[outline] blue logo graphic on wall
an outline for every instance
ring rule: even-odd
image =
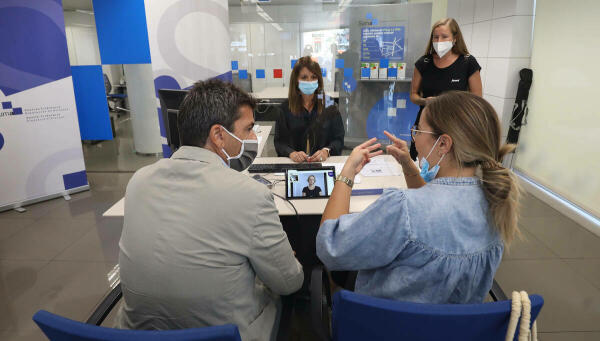
[[[1,151],[4,145],[4,138],[2,134],[0,132],[0,149]]]
[[[380,139],[388,139],[382,132],[386,130],[394,134],[398,137],[406,141],[410,141],[410,129],[414,123],[420,107],[414,104],[410,101],[409,92],[397,92],[390,95],[385,96],[376,103],[370,111],[367,120],[367,134],[369,138],[376,137]]]
[[[23,112],[21,107],[17,107],[13,108],[12,106],[12,102],[8,101],[10,102],[2,102],[2,111],[0,115],[2,116],[15,115],[21,115]]]

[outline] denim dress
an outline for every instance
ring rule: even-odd
[[[316,242],[317,255],[329,270],[358,270],[358,275],[355,286],[355,291],[362,294],[389,299],[422,303],[482,303],[492,284],[494,275],[501,261],[504,245],[488,212],[488,204],[478,177],[446,178],[437,178],[419,189],[386,189],[378,200],[361,213],[343,215],[338,218],[325,221],[319,230]]]

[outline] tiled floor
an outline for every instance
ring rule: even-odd
[[[86,147],[86,162],[91,190],[73,195],[70,202],[60,198],[30,206],[25,214],[12,211],[0,213],[0,340],[45,340],[30,318],[39,309],[44,309],[78,320],[85,320],[109,288],[108,274],[116,264],[122,219],[104,218],[100,215],[123,195],[128,181],[134,170],[155,160],[131,153],[131,143],[124,140]],[[541,340],[600,340],[600,239],[534,197],[526,195],[523,201],[523,215],[521,222],[525,240],[516,242],[505,256],[495,278],[507,294],[514,290],[522,290],[543,295],[546,303],[538,320]],[[297,329],[308,328],[308,309],[299,309],[300,316],[296,321],[294,339],[308,339]],[[275,155],[271,140],[263,155]],[[118,149],[120,155],[112,155]]]

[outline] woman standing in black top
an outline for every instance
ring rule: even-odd
[[[318,63],[312,60],[310,56],[306,56],[299,59],[294,66],[290,79],[288,98],[281,106],[281,112],[276,124],[274,143],[278,156],[290,157],[294,162],[323,162],[331,155],[340,155],[343,147],[344,139],[344,128],[340,112],[335,105],[325,108],[325,97],[321,69]]]
[[[455,90],[468,91],[482,97],[482,84],[480,74],[481,69],[474,56],[470,55],[468,51],[458,24],[453,18],[446,18],[438,21],[433,25],[429,41],[426,48],[425,55],[420,58],[416,62],[412,81],[410,98],[412,102],[421,106],[415,122],[415,127],[419,121],[420,115],[428,100],[446,91]],[[416,159],[417,153],[413,142],[410,149],[411,158]]]

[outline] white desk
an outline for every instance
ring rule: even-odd
[[[354,184],[354,189],[364,189],[387,188],[393,187],[400,188],[406,188],[407,186],[403,175],[397,176],[369,177],[362,176],[360,183]],[[299,215],[322,215],[328,199],[298,199],[290,201],[295,207]],[[350,213],[361,212],[377,199],[380,195],[351,196],[350,207]],[[281,216],[295,215],[295,211],[287,201],[275,196],[275,203]],[[122,199],[104,213],[103,216],[119,217],[124,215],[124,199]],[[257,158],[254,163],[292,163],[291,159],[278,157],[269,157],[265,158]],[[283,181],[276,184],[271,191],[276,194],[285,197],[285,184]],[[401,170],[400,166],[392,156],[388,155],[383,155],[385,162]],[[333,156],[326,161],[329,163],[342,163],[346,160],[347,156]],[[270,180],[283,180],[284,176],[271,173],[263,176]]]
[[[406,188],[407,186],[403,175],[398,176],[391,176],[371,177],[361,176],[361,183],[355,183],[353,189],[377,189],[394,187],[399,188]],[[323,213],[328,199],[304,199],[290,200],[297,210],[299,215],[319,215]],[[361,212],[377,199],[380,195],[362,195],[358,196],[352,196],[350,202],[350,213]],[[289,202],[275,196],[275,203],[281,216],[291,215],[295,215],[294,210]],[[254,163],[258,164],[263,163],[292,163],[291,159],[280,157],[270,157],[266,158],[257,158]],[[285,182],[276,183],[272,190],[274,194],[285,197]],[[401,167],[393,157],[389,155],[383,155],[384,161],[401,171]],[[326,163],[344,163],[348,156],[334,156],[327,159]],[[283,180],[284,176],[271,173],[262,176],[269,180]]]
[[[257,128],[256,134],[259,140],[259,145],[258,147],[257,156],[260,156],[265,146],[272,127],[267,125],[263,126],[262,125]],[[124,216],[124,198],[122,198],[104,213],[103,216],[108,217],[120,217]]]
[[[283,100],[288,98],[288,94],[289,88],[287,87],[269,87],[257,92],[253,92],[252,95],[256,98],[260,100],[269,99],[279,100]],[[326,92],[326,95],[335,98],[339,98],[339,92]]]

